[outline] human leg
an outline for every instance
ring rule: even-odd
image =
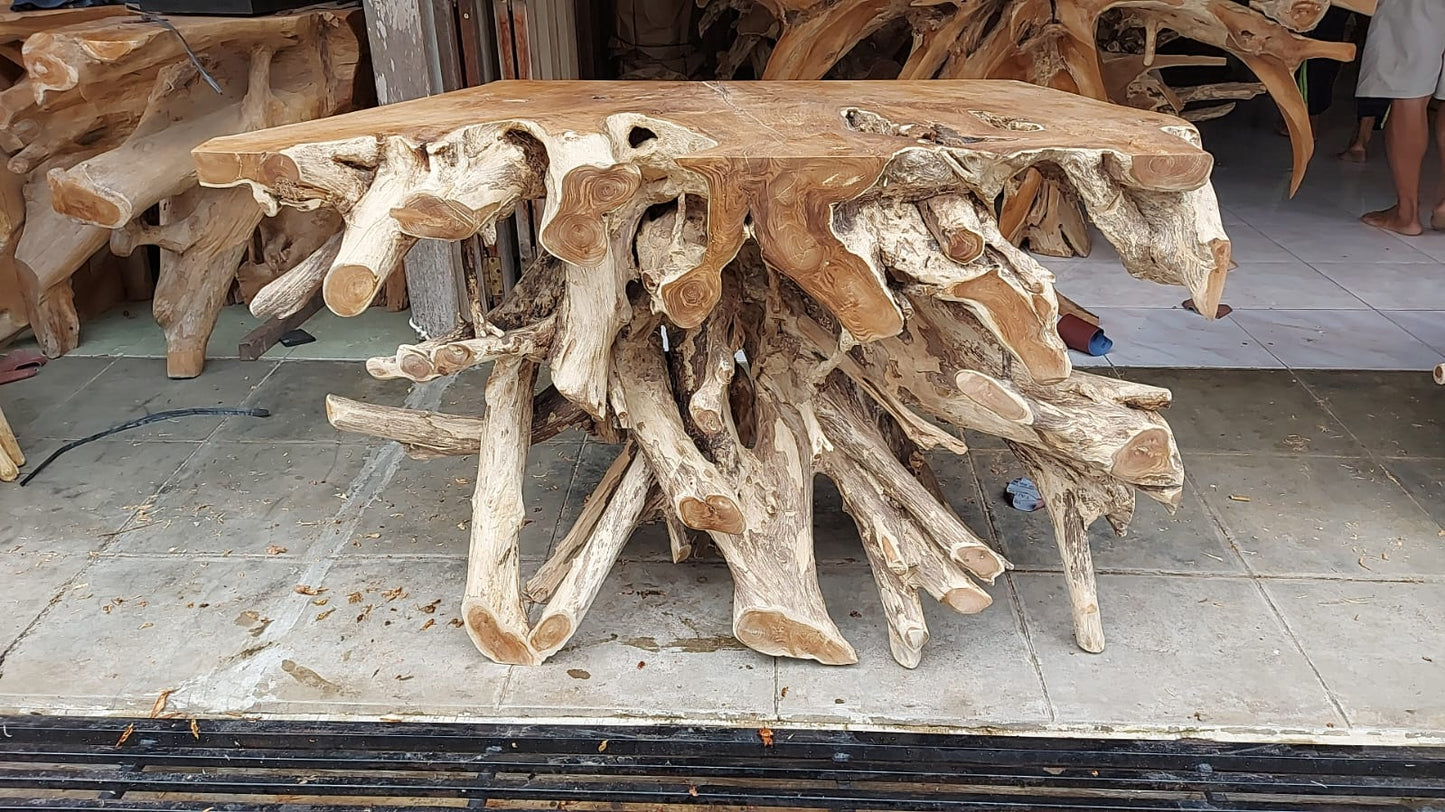
[[[1442,167],[1445,167],[1445,104],[1441,104],[1436,110],[1435,119],[1435,134],[1437,149],[1441,154]],[[1445,189],[1443,189],[1431,213],[1430,220],[1431,228],[1437,230],[1445,230]]]
[[[1348,146],[1338,154],[1339,159],[1362,163],[1367,160],[1368,148],[1375,131],[1383,128],[1383,123],[1389,108],[1389,100],[1365,97],[1358,97],[1356,103],[1357,127]]]
[[[1429,140],[1428,102],[1431,94],[1439,96],[1442,88],[1442,44],[1445,40],[1445,4],[1436,0],[1381,0],[1370,23],[1356,96],[1392,99],[1384,138],[1398,202],[1392,207],[1363,215],[1364,223],[1407,235],[1420,234],[1419,211],[1420,172]]]
[[[1360,219],[1367,224],[1410,236],[1419,235],[1423,230],[1419,221],[1419,190],[1422,164],[1429,143],[1428,96],[1417,98],[1393,100],[1385,131],[1386,152],[1397,197],[1396,204],[1386,209],[1367,213]]]

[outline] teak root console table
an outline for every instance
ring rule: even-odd
[[[1134,276],[1187,287],[1201,313],[1214,313],[1231,258],[1197,131],[1185,121],[1007,80],[890,82],[505,82],[318,121],[215,139],[194,151],[203,184],[249,187],[266,209],[333,207],[344,215],[345,232],[258,295],[294,301],[320,290],[332,311],[353,316],[366,308],[416,240],[494,235],[495,223],[524,201],[541,200],[540,257],[476,329],[408,346],[366,365],[372,376],[423,381],[491,362],[481,417],[421,412],[329,398],[328,414],[336,427],[397,440],[419,455],[480,454],[462,617],[477,648],[498,663],[539,664],[568,643],[635,526],[664,520],[679,561],[691,551],[690,530],[709,534],[734,578],[733,633],[763,653],[847,664],[857,656],[828,615],[815,571],[811,528],[815,471],[833,479],[856,522],[888,620],[893,656],[912,668],[928,638],[919,591],[962,613],[980,612],[992,602],[984,587],[1010,566],[953,513],[923,453],[931,448],[966,454],[965,443],[938,423],[1003,438],[1035,478],[1057,530],[1079,646],[1097,652],[1104,644],[1086,528],[1101,516],[1122,533],[1137,493],[1176,506],[1183,480],[1180,455],[1160,411],[1171,399],[1166,390],[1074,370],[1055,328],[1058,307],[1050,273],[1000,235],[994,202],[1008,179],[1033,167],[1071,190]],[[518,552],[527,447],[574,426],[620,444],[620,452],[549,561],[524,582]],[[533,394],[543,364],[553,385]]]

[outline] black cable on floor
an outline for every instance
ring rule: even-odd
[[[22,488],[56,459],[63,454],[77,447],[101,438],[159,421],[194,416],[246,416],[264,418],[271,416],[269,410],[261,408],[199,407],[158,412],[107,429],[79,440],[74,441],[63,446],[44,460],[19,483]]]

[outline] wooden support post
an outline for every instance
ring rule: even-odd
[[[379,104],[386,105],[424,97],[461,88],[455,26],[446,4],[427,0],[365,0],[364,5]],[[445,335],[468,318],[460,248],[455,243],[422,239],[407,253],[404,270],[413,323],[426,338]]]
[[[300,327],[325,305],[319,293],[313,295],[301,309],[286,316],[274,317],[249,332],[239,343],[238,352],[241,361],[257,361],[287,333]]]

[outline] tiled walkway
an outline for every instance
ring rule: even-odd
[[[276,416],[160,424],[71,452],[26,488],[0,487],[0,711],[145,713],[164,690],[175,713],[404,718],[650,719],[1247,737],[1290,736],[1362,741],[1445,740],[1445,417],[1438,388],[1417,373],[1131,370],[1130,378],[1171,386],[1178,404],[1169,413],[1190,477],[1178,515],[1144,500],[1128,538],[1094,535],[1108,650],[1091,656],[1073,647],[1064,586],[1047,518],[1006,508],[1000,491],[1019,470],[1009,453],[978,437],[970,457],[935,460],[959,513],[1017,565],[991,589],[995,605],[968,618],[927,607],[932,640],[914,672],[895,664],[857,535],[832,489],[820,479],[815,529],[821,580],[834,619],[859,652],[860,664],[845,669],[771,658],[743,648],[729,636],[731,577],[716,556],[674,566],[656,526],[638,532],[571,645],[541,668],[505,668],[485,661],[456,624],[475,459],[409,460],[394,445],[373,443],[326,428],[321,403],[327,391],[384,403],[457,409],[480,402],[482,377],[472,373],[416,387],[370,380],[357,364],[317,361],[222,362],[193,382],[165,382],[158,359],[65,358],[0,394],[30,454],[38,461],[65,440],[142,413],[177,406],[245,403],[271,408]],[[611,450],[572,432],[532,450],[526,497],[531,520],[523,532],[523,566],[530,571],[567,528],[610,458]]]
[[[1333,155],[1345,141],[1337,126],[1322,136],[1304,184],[1295,199],[1288,199],[1289,142],[1235,116],[1201,125],[1206,144],[1217,157],[1213,179],[1238,267],[1229,275],[1224,298],[1236,311],[1221,322],[1207,323],[1178,308],[1187,294],[1177,288],[1139,281],[1120,271],[1112,246],[1097,240],[1091,257],[1071,260],[1042,259],[1057,275],[1059,289],[1099,314],[1117,349],[1108,358],[1118,366],[1277,368],[1429,369],[1445,357],[1445,233],[1428,231],[1420,237],[1400,237],[1359,223],[1360,213],[1392,203],[1382,137],[1373,142],[1371,161],[1363,165],[1338,161]],[[1426,194],[1433,194],[1440,175],[1432,152]]]

